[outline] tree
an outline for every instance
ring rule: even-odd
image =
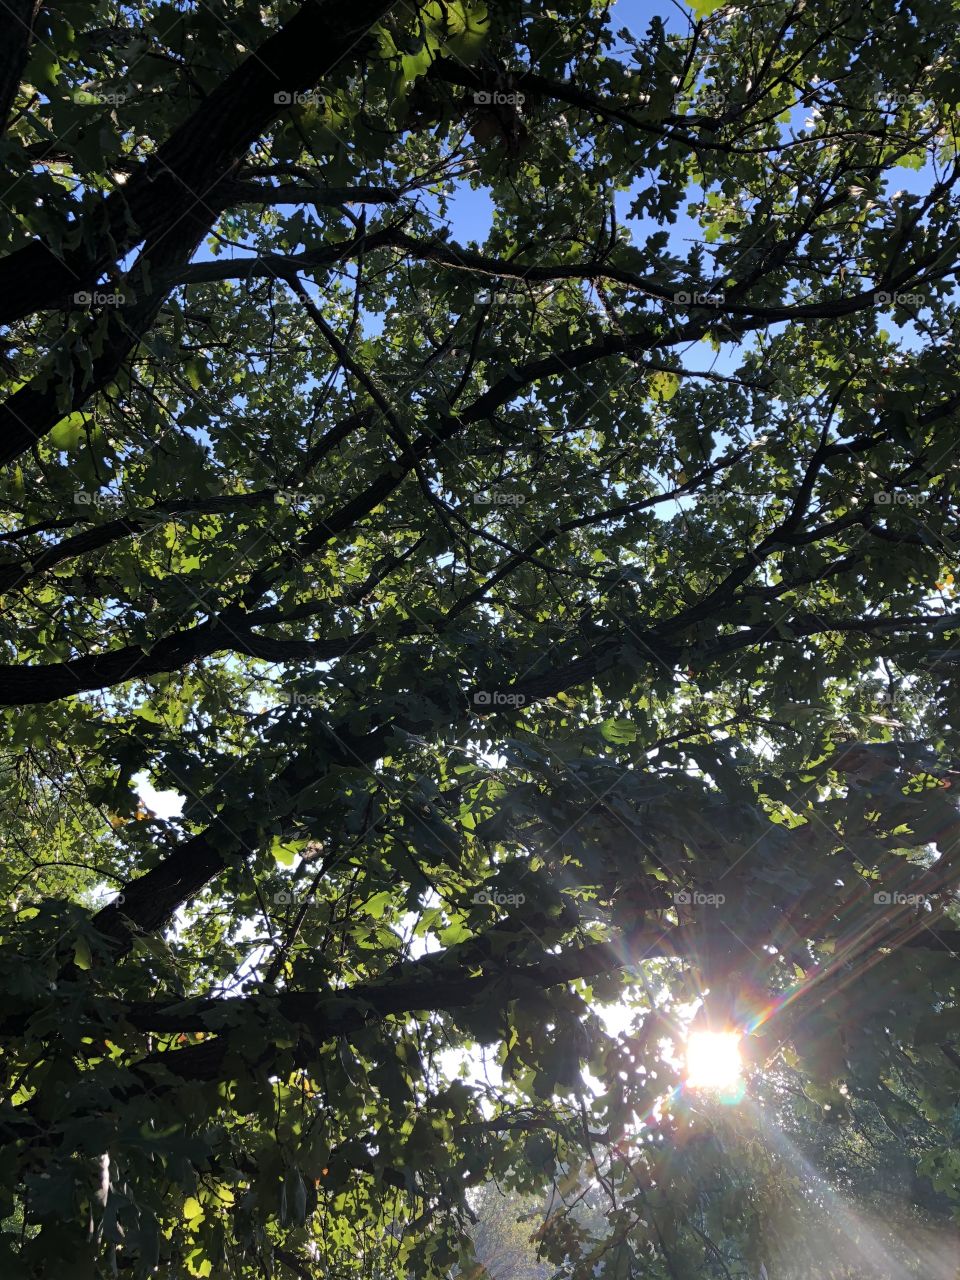
[[[472,1210],[477,1220],[470,1232],[478,1267],[473,1271],[496,1280],[547,1280],[554,1270],[538,1260],[537,1240],[538,1228],[549,1211],[549,1205],[543,1210],[534,1199],[506,1196],[493,1184],[486,1184],[475,1194]]]
[[[378,3],[9,5],[3,13],[2,401],[3,889],[2,1267],[8,1277],[441,1276],[476,1265],[469,1234],[472,1190],[493,1180],[520,1196],[552,1191],[541,1256],[570,1278],[750,1276],[796,1263],[796,1234],[771,1228],[836,1123],[861,1170],[879,1133],[905,1160],[899,1205],[920,1205],[938,1245],[919,1263],[866,1258],[874,1269],[947,1267],[945,1203],[957,1183],[957,726],[955,562],[957,539],[957,30],[942,5],[816,1],[695,9],[632,34],[595,4]],[[731,1112],[680,1085],[684,1026],[742,1030],[750,1092]],[[464,206],[493,213],[485,236],[453,233]],[[182,812],[153,811],[145,783],[183,798]],[[617,1033],[603,1007],[630,1012]]]

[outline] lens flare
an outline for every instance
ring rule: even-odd
[[[741,1083],[743,1066],[740,1051],[740,1034],[736,1032],[723,1032],[700,1030],[690,1033],[686,1045],[686,1084],[691,1088],[721,1092],[733,1090]]]

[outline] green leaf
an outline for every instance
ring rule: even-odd
[[[662,402],[668,402],[673,398],[679,388],[680,380],[676,374],[668,371],[657,371],[650,376],[649,383],[651,393],[654,397]]]
[[[192,1226],[197,1222],[204,1217],[204,1210],[200,1203],[195,1197],[190,1196],[185,1199],[183,1206],[183,1218]]]
[[[283,840],[280,836],[275,836],[271,844],[271,853],[278,863],[286,867],[292,867],[296,860],[297,851],[293,842]]]
[[[601,733],[608,742],[619,744],[628,744],[637,740],[638,732],[636,725],[627,720],[610,718],[604,721],[601,726]]]
[[[365,914],[376,919],[381,919],[385,911],[393,896],[390,891],[382,891],[369,899],[364,903],[362,909]]]
[[[50,431],[49,438],[55,449],[68,452],[73,450],[84,436],[84,429],[87,419],[85,414],[81,412],[74,412],[59,421]]]
[[[82,937],[78,937],[74,945],[74,962],[78,968],[85,971],[91,969],[93,961],[92,952],[89,944],[86,939]]]

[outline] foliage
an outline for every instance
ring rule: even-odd
[[[887,1191],[937,1237],[919,1264],[867,1255],[868,1274],[948,1275],[945,1217],[958,1183],[957,818],[957,481],[958,39],[954,9],[928,0],[697,5],[632,35],[601,5],[314,3],[12,3],[0,21],[0,143],[7,174],[0,211],[0,464],[2,782],[0,1269],[11,1280],[444,1276],[475,1267],[470,1195],[494,1179],[511,1195],[552,1195],[541,1258],[569,1280],[695,1280],[821,1266],[795,1243],[819,1201],[796,1199],[811,1166],[838,1171],[823,1125],[838,1125],[869,1206],[875,1145],[898,1145],[904,1183]],[[734,1110],[680,1086],[683,1028],[696,1008],[697,1024],[743,1028],[750,1087]],[[183,798],[182,812],[152,810],[144,782]],[[485,234],[453,233],[489,206]]]

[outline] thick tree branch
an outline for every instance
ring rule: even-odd
[[[0,260],[0,324],[9,324],[56,301],[58,297],[94,285],[104,269],[144,241],[158,242],[185,217],[200,218],[207,230],[218,212],[207,204],[207,194],[249,150],[250,146],[285,109],[277,94],[306,91],[348,59],[359,60],[365,35],[392,7],[388,0],[356,0],[323,3],[307,0],[291,19],[240,64],[127,182],[85,217],[91,233],[75,237],[80,246],[59,256],[40,240]]]
[[[34,25],[42,7],[41,0],[5,0],[0,9],[0,137],[6,132],[33,38]]]

